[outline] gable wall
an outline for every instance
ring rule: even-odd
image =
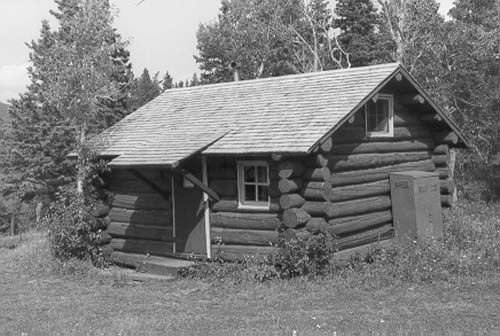
[[[300,191],[282,196],[283,218],[284,224],[298,233],[313,233],[319,230],[326,230],[336,236],[335,243],[338,250],[345,249],[393,237],[393,232],[389,176],[389,172],[416,170],[439,172],[441,183],[442,205],[446,207],[451,206],[451,195],[454,189],[447,165],[449,161],[449,149],[445,137],[440,135],[447,129],[445,125],[424,123],[420,118],[422,112],[414,107],[402,105],[398,96],[395,96],[394,127],[394,138],[365,138],[365,129],[364,110],[358,111],[352,121],[345,124],[329,139],[322,145],[318,152],[300,163],[307,167],[306,173],[302,175],[303,187]]]

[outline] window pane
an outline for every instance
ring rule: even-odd
[[[268,200],[268,187],[266,186],[258,186],[258,201],[267,202]]]
[[[367,111],[367,132],[389,132],[389,101],[385,99],[378,99],[376,103],[373,103],[371,100],[368,104]]]
[[[247,182],[255,182],[255,167],[253,166],[244,166],[244,181]]]
[[[267,183],[267,167],[265,166],[257,166],[257,182],[262,183]]]
[[[245,185],[244,188],[245,188],[244,201],[256,201],[256,186],[254,185]]]
[[[377,122],[377,115],[376,106],[371,100],[368,104],[367,109],[367,131],[370,132],[374,132],[376,128]]]

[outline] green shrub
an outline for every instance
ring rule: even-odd
[[[275,252],[270,255],[268,259],[268,264],[274,266],[277,276],[283,279],[288,279],[293,277],[306,275],[313,276],[323,275],[328,272],[331,258],[333,257],[333,248],[332,243],[333,239],[331,235],[325,232],[321,232],[315,235],[312,235],[306,238],[296,237],[289,239],[281,239]]]
[[[97,219],[94,216],[95,202],[81,195],[77,194],[76,189],[63,189],[57,196],[57,201],[51,205],[48,215],[44,218],[44,223],[48,231],[48,236],[51,250],[55,257],[63,261],[66,261],[72,258],[85,259],[90,259],[94,264],[98,265],[102,264],[104,260],[101,252],[97,245],[98,238],[98,234],[92,231],[96,226]]]

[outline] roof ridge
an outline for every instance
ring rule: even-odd
[[[332,73],[338,74],[344,72],[348,73],[352,71],[372,69],[393,67],[395,68],[401,65],[399,62],[390,62],[392,63],[387,63],[364,66],[355,67],[342,69],[324,70],[321,71],[286,75],[252,79],[226,82],[213,83],[188,87],[178,88],[172,88],[163,92],[159,97],[169,93],[179,92],[180,91],[187,92],[193,90],[197,90],[218,87],[247,85],[269,81],[275,81],[277,82],[287,80],[295,80],[299,78],[319,77],[334,74]]]

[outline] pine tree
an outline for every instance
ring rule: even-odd
[[[391,56],[391,51],[393,44],[389,38],[381,32],[380,26],[381,20],[376,8],[371,0],[339,0],[336,4],[335,11],[336,17],[334,21],[334,27],[341,29],[341,34],[337,37],[342,47],[349,55],[352,66],[360,66],[381,63],[385,63],[393,60]]]
[[[167,71],[163,79],[162,88],[163,91],[170,89],[174,87],[173,79],[169,72]]]
[[[47,21],[43,21],[39,39],[29,44],[31,65],[28,70],[31,82],[27,91],[18,98],[11,101],[12,131],[8,139],[9,154],[7,158],[8,169],[11,173],[11,181],[21,196],[36,192],[53,193],[57,187],[71,181],[74,175],[74,163],[67,159],[66,154],[82,145],[82,141],[118,120],[126,114],[126,101],[131,75],[128,51],[125,44],[112,26],[113,20],[109,3],[101,0],[56,0],[57,10],[50,13],[57,19],[58,29],[53,31]]]
[[[142,106],[156,97],[160,94],[160,87],[156,74],[152,80],[148,70],[145,68],[142,74],[139,78],[134,79],[132,86],[129,106],[130,110],[133,111]]]
[[[200,85],[200,82],[196,73],[194,73],[190,82],[189,81],[189,86],[191,87]]]

